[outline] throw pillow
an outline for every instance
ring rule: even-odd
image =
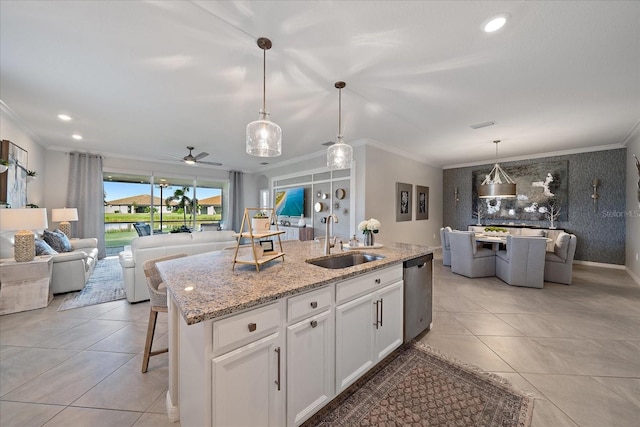
[[[69,252],[74,251],[68,238],[65,234],[58,230],[53,231],[43,230],[43,240],[51,246],[55,251],[60,252]]]
[[[35,244],[36,256],[45,255],[54,255],[59,253],[51,247],[48,243],[41,239],[37,238],[35,240]]]
[[[566,260],[568,254],[568,250],[570,241],[570,234],[562,232],[558,236],[555,243],[554,248],[554,253],[559,257],[564,260]]]

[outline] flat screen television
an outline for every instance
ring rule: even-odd
[[[304,187],[295,187],[293,188],[289,188],[276,191],[275,199],[276,213],[278,215],[294,217],[298,217],[304,214]]]

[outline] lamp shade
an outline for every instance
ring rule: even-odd
[[[78,221],[78,215],[77,208],[57,208],[52,210],[52,222],[74,221]]]
[[[48,227],[46,208],[39,208],[35,209],[29,208],[16,208],[14,209],[0,209],[0,230],[5,231],[30,230],[42,230]]]
[[[276,157],[281,155],[281,151],[282,131],[279,125],[268,120],[266,113],[261,112],[259,120],[249,123],[246,128],[246,152],[251,155],[261,157]]]

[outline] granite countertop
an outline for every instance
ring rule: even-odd
[[[262,265],[257,273],[255,266],[238,264],[232,269],[234,250],[228,249],[200,254],[178,259],[157,263],[158,268],[169,293],[177,305],[186,323],[194,324],[253,307],[304,291],[313,289],[329,283],[345,279],[434,252],[429,247],[397,243],[374,249],[368,249],[363,251],[385,256],[384,259],[342,269],[329,269],[306,263],[307,259],[322,257],[322,245],[315,241],[283,241],[284,262],[279,258]],[[335,256],[341,253],[339,249],[333,248],[331,256]]]

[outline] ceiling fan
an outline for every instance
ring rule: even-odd
[[[191,165],[196,164],[203,164],[217,166],[222,166],[222,163],[216,162],[201,161],[201,159],[209,155],[210,153],[202,152],[195,156],[192,154],[192,150],[194,150],[194,146],[188,146],[186,147],[189,151],[188,155],[184,156],[185,157],[180,158],[183,162]]]

